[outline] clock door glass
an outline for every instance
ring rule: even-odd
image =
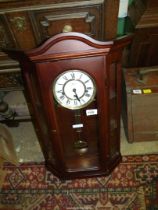
[[[69,70],[61,73],[54,79],[52,85],[52,89],[56,114],[57,121],[60,132],[61,142],[62,147],[63,151],[64,159],[67,171],[84,170],[91,170],[98,169],[99,163],[99,151],[98,147],[99,129],[99,120],[97,106],[97,99],[96,101],[97,93],[95,81],[91,75],[86,72],[79,70]]]

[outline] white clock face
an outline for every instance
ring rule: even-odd
[[[57,77],[53,84],[53,93],[55,98],[60,105],[69,109],[80,109],[86,106],[91,103],[94,98],[96,93],[96,89],[94,81],[89,74],[79,70],[70,70],[64,72]]]

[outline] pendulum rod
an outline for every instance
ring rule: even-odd
[[[87,152],[87,149],[88,145],[86,141],[82,139],[82,129],[83,125],[81,119],[81,112],[82,111],[78,110],[73,111],[75,112],[75,124],[79,126],[76,128],[77,138],[77,139],[74,143],[74,148],[80,150],[82,150],[82,152],[84,151],[85,153],[85,148]]]

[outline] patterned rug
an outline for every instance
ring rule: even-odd
[[[5,179],[2,185],[2,188],[0,192],[0,210],[158,210],[158,184],[157,180],[158,176],[158,155],[146,155],[142,156],[125,156],[120,164],[109,176],[93,178],[62,181],[57,178],[48,171],[46,169],[43,163],[25,163],[17,167],[10,164],[5,164],[4,169],[6,173]]]

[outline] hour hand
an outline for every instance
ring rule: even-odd
[[[76,89],[74,87],[73,92],[76,94],[74,95],[79,102],[80,102],[80,100],[76,92]]]

